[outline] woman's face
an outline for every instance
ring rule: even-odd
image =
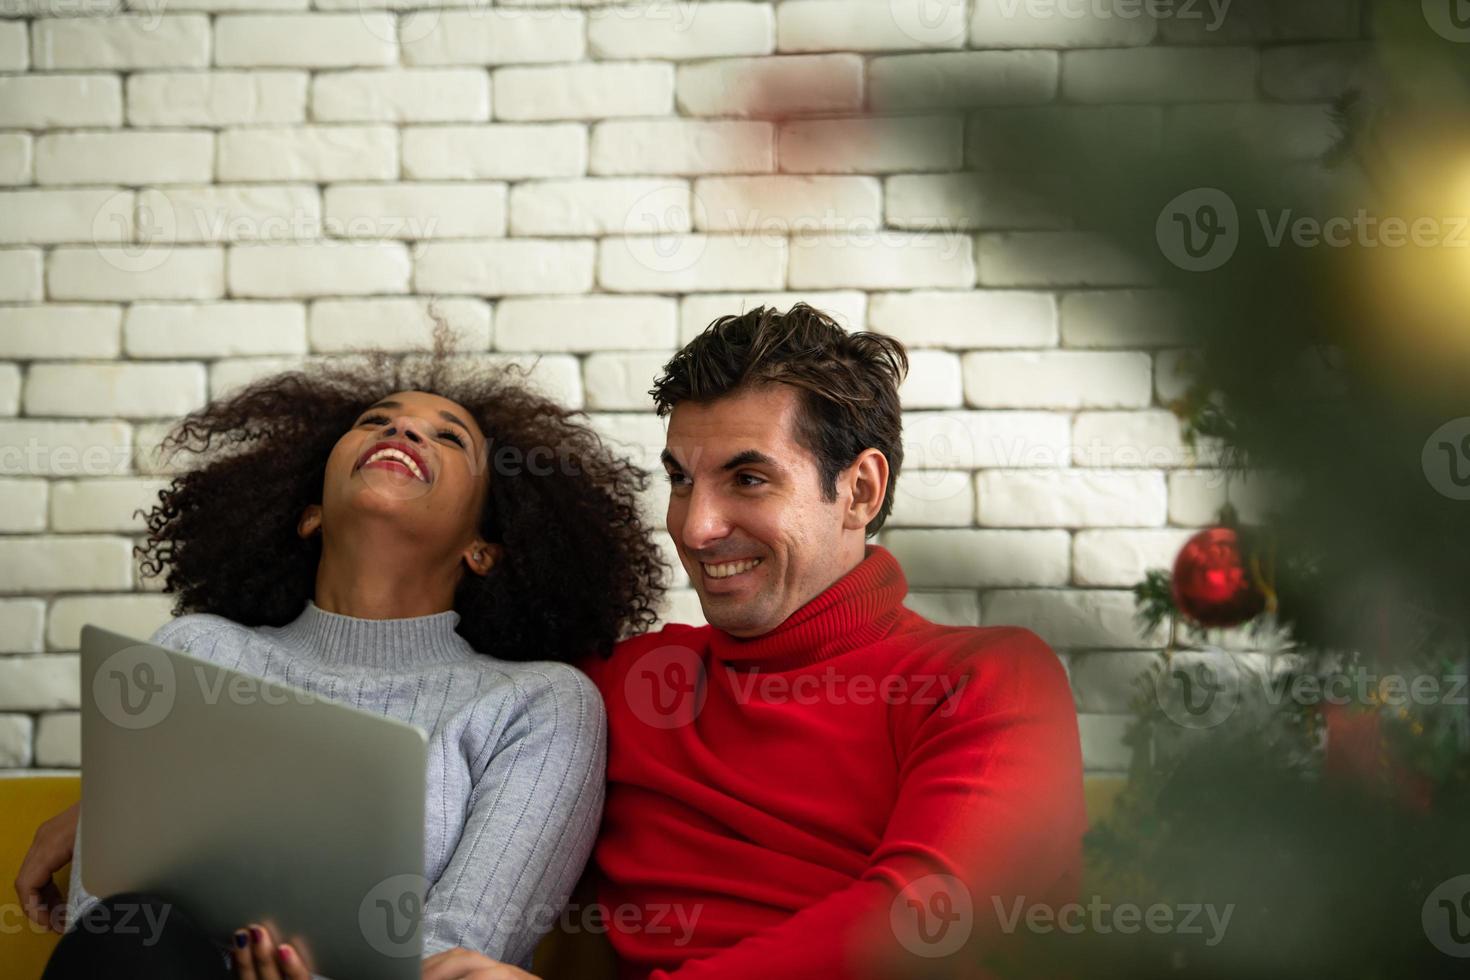
[[[392,394],[362,412],[334,447],[327,462],[319,522],[325,536],[365,519],[388,521],[404,534],[405,540],[449,558],[475,545],[488,487],[486,439],[472,415],[454,401],[426,392],[406,391]],[[310,508],[303,519],[303,532],[309,532]]]

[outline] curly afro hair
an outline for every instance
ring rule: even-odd
[[[395,391],[423,390],[455,401],[473,415],[490,446],[493,473],[480,526],[484,540],[502,545],[502,555],[486,576],[464,575],[454,597],[460,633],[477,651],[507,660],[574,660],[586,654],[607,654],[617,639],[652,627],[668,571],[638,508],[637,494],[647,485],[647,473],[608,451],[581,412],[565,408],[527,387],[523,370],[513,365],[459,369],[449,352],[452,341],[441,321],[432,355],[398,359],[380,351],[266,378],[184,417],[162,443],[166,455],[188,452],[199,457],[159,493],[160,502],[146,515],[147,539],[137,550],[149,577],[166,572],[165,589],[176,596],[173,614],[212,613],[245,625],[282,625],[296,618],[314,593],[321,536],[302,539],[295,530],[304,507],[321,501],[326,462],[334,445],[364,410]],[[529,461],[510,470],[504,460]]]

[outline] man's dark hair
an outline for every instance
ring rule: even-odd
[[[881,528],[893,507],[895,483],[902,464],[901,413],[898,389],[910,365],[903,344],[893,338],[870,332],[847,333],[832,317],[802,302],[784,313],[762,306],[743,314],[719,317],[668,361],[651,391],[660,417],[667,416],[680,401],[707,403],[749,386],[777,382],[792,385],[801,390],[801,409],[795,438],[816,457],[824,500],[836,500],[836,476],[869,447],[884,453],[890,467],[884,502],[866,530],[870,536]]]

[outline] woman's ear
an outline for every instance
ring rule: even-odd
[[[474,574],[483,577],[488,573],[500,556],[502,549],[500,545],[487,543],[482,539],[476,538],[463,554],[465,563]]]
[[[320,532],[322,515],[322,507],[317,504],[307,505],[298,522],[297,534],[303,539],[308,538]]]

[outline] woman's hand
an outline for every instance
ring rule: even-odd
[[[252,923],[234,933],[232,949],[234,975],[241,980],[311,980],[313,973],[310,965],[298,949],[290,944],[278,943],[270,927],[257,923]]]
[[[14,883],[15,890],[28,919],[57,933],[64,933],[66,901],[52,879],[54,874],[71,860],[75,843],[80,804],[78,803],[48,819],[37,828],[30,847],[23,860]]]
[[[455,947],[430,956],[423,961],[422,980],[539,980],[532,975],[516,967],[493,960],[479,953],[460,947]]]

